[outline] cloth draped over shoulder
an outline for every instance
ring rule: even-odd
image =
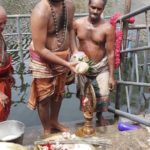
[[[83,75],[78,75],[77,78],[77,88],[79,92],[80,90],[80,94],[77,93],[77,95],[84,96],[84,90],[86,81],[87,83],[88,78],[89,76],[89,78],[97,76],[98,74],[104,72],[108,70],[108,59],[106,55],[100,62],[91,66],[91,70],[88,74],[87,72],[87,76]]]
[[[30,55],[30,66],[29,66],[32,73],[33,79],[31,86],[30,94],[28,102],[28,107],[33,110],[34,109],[36,109],[38,102],[39,102],[43,100],[47,97],[53,95],[54,93],[57,95],[62,95],[64,92],[64,88],[66,77],[67,74],[69,70],[66,67],[52,63],[48,63],[37,54],[36,51],[31,48],[29,49]],[[68,61],[70,54],[69,50],[65,50],[63,51],[52,52],[54,53],[61,58]]]

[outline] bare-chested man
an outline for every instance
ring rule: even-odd
[[[73,4],[71,0],[41,0],[35,7],[32,12],[31,19],[31,26],[32,40],[30,48],[30,56],[31,60],[30,67],[32,71],[33,78],[33,82],[32,82],[28,106],[33,109],[37,108],[38,112],[42,125],[44,129],[44,137],[48,136],[51,132],[52,129],[56,129],[63,132],[69,130],[58,122],[58,116],[63,96],[66,78],[66,75],[69,70],[76,72],[75,67],[77,63],[72,63],[68,61],[69,56],[70,54],[69,49],[71,41],[71,34],[73,30],[73,26],[72,26],[74,14],[74,8]]]
[[[89,15],[86,17],[80,18],[74,21],[74,29],[77,37],[79,41],[79,50],[84,52],[95,65],[93,65],[93,70],[95,66],[95,71],[88,74],[86,75],[91,79],[92,77],[92,81],[94,86],[98,86],[95,91],[96,92],[97,100],[97,113],[96,115],[98,119],[99,125],[105,125],[108,123],[104,117],[102,116],[102,112],[104,112],[108,111],[108,106],[109,94],[110,90],[113,90],[115,86],[114,71],[114,55],[115,37],[115,33],[114,29],[110,23],[104,20],[101,16],[102,13],[105,7],[107,0],[89,0],[89,5],[88,3],[89,11]]]

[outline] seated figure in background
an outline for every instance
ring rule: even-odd
[[[7,19],[7,17],[5,9],[1,6],[0,7],[0,122],[3,121],[5,121],[7,119],[10,112],[11,102],[11,87],[13,80],[14,82],[12,75],[13,69],[11,63],[11,58],[6,51],[6,44],[3,36],[2,33],[4,29]]]

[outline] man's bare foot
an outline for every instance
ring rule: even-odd
[[[42,140],[43,139],[48,138],[51,134],[51,130],[47,131],[49,130],[45,130],[43,134],[44,135],[41,135]]]
[[[103,117],[101,116],[97,121],[97,126],[105,126],[110,125],[109,121]]]
[[[69,128],[68,128],[61,124],[57,122],[53,122],[51,121],[50,125],[52,129],[57,130],[61,132],[65,132],[69,131]]]

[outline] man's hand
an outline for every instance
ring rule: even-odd
[[[109,80],[109,90],[111,91],[115,89],[116,83],[115,79],[112,77],[110,77]]]
[[[68,62],[68,67],[72,72],[77,73],[76,68],[76,64],[77,66],[78,62]]]
[[[0,93],[0,102],[4,108],[5,106],[9,101],[9,100],[8,96],[1,92]]]

